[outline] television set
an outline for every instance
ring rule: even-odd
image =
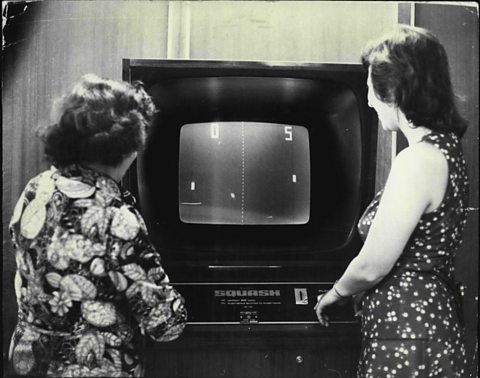
[[[148,132],[147,143],[127,179],[128,186],[136,194],[151,237],[169,270],[181,281],[191,279],[212,281],[233,279],[274,281],[279,280],[334,279],[359,251],[361,244],[356,231],[357,222],[374,191],[377,119],[373,110],[368,107],[366,97],[366,73],[360,64],[307,64],[252,62],[124,59],[124,79],[130,81],[141,80],[154,100],[159,111]]]

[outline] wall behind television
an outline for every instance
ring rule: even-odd
[[[42,2],[16,3],[7,7],[3,61],[2,115],[3,157],[2,215],[3,223],[3,352],[5,357],[11,332],[16,320],[16,307],[13,290],[14,262],[7,227],[12,210],[21,191],[29,179],[48,166],[43,159],[41,145],[34,135],[34,127],[52,121],[50,111],[52,102],[67,90],[84,73],[91,72],[114,79],[121,79],[122,58],[165,58],[287,61],[357,63],[361,49],[369,39],[377,36],[397,23],[399,12],[398,4],[391,2],[339,2],[203,1],[199,2],[167,1],[57,1],[47,0]],[[377,169],[380,184],[384,179],[390,163],[390,135],[382,134],[379,140],[379,161]],[[476,247],[470,253],[478,253],[478,237]]]

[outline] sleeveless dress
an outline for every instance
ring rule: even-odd
[[[434,145],[443,153],[448,163],[449,178],[445,195],[442,203],[435,211],[423,214],[399,259],[390,273],[376,286],[365,293],[362,306],[362,347],[357,376],[363,378],[438,377],[465,377],[465,353],[461,309],[461,293],[460,286],[454,279],[454,258],[461,242],[466,218],[466,209],[468,198],[468,182],[461,144],[456,135],[433,132],[424,137],[421,141]],[[360,219],[358,227],[361,236],[364,241],[376,212],[383,190],[377,194]]]
[[[18,323],[12,337],[9,355],[11,369],[20,376],[95,377],[141,377],[144,372],[142,346],[145,336],[162,343],[178,338],[185,327],[187,315],[183,298],[169,283],[168,277],[161,265],[160,256],[151,243],[143,219],[135,207],[134,198],[108,176],[79,165],[73,165],[59,169],[53,167],[34,178],[28,183],[17,204],[10,225],[17,266],[17,273],[15,285],[18,303]]]

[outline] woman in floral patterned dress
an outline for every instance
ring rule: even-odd
[[[460,293],[454,277],[454,258],[463,237],[468,196],[468,180],[460,140],[467,126],[455,107],[446,52],[436,37],[425,29],[402,26],[369,46],[361,57],[368,70],[368,103],[376,110],[384,130],[403,132],[409,144],[394,160],[386,185],[375,197],[361,218],[358,227],[364,242],[363,248],[331,290],[320,297],[315,309],[321,325],[329,325],[323,310],[343,298],[363,292],[362,337],[362,349],[358,372],[358,378],[465,377],[465,350],[461,320]]]
[[[134,206],[134,198],[119,186],[119,182],[145,142],[146,129],[155,113],[154,103],[139,83],[132,84],[101,79],[93,75],[86,75],[63,100],[59,122],[41,131],[46,153],[54,161],[51,169],[40,174],[28,183],[15,208],[10,227],[17,265],[15,284],[18,303],[18,324],[13,334],[9,354],[12,368],[16,374],[29,376],[88,377],[138,377],[143,375],[142,348],[142,335],[161,342],[176,339],[185,328],[186,314],[183,297],[171,286],[160,262],[160,257],[151,243],[143,219]]]

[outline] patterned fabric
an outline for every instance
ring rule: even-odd
[[[434,211],[423,215],[392,271],[381,283],[367,292],[363,300],[362,334],[363,344],[358,374],[360,378],[403,377],[464,377],[465,353],[461,315],[459,286],[454,280],[454,258],[461,241],[466,220],[466,209],[468,197],[468,181],[460,140],[453,134],[431,133],[421,140],[436,146],[444,155],[448,163],[449,179],[443,203]],[[377,209],[383,191],[380,191],[366,210],[359,223],[359,234],[365,239]]]
[[[21,375],[76,377],[91,376],[127,377],[143,375],[141,352],[143,335],[160,342],[173,340],[179,336],[185,327],[186,313],[183,297],[169,285],[169,280],[160,263],[160,257],[150,242],[143,219],[134,206],[133,197],[119,187],[116,182],[107,176],[76,164],[59,170],[54,167],[29,181],[16,206],[9,226],[16,252],[17,272],[15,285],[19,309],[19,321],[12,338],[9,357],[16,372]]]

